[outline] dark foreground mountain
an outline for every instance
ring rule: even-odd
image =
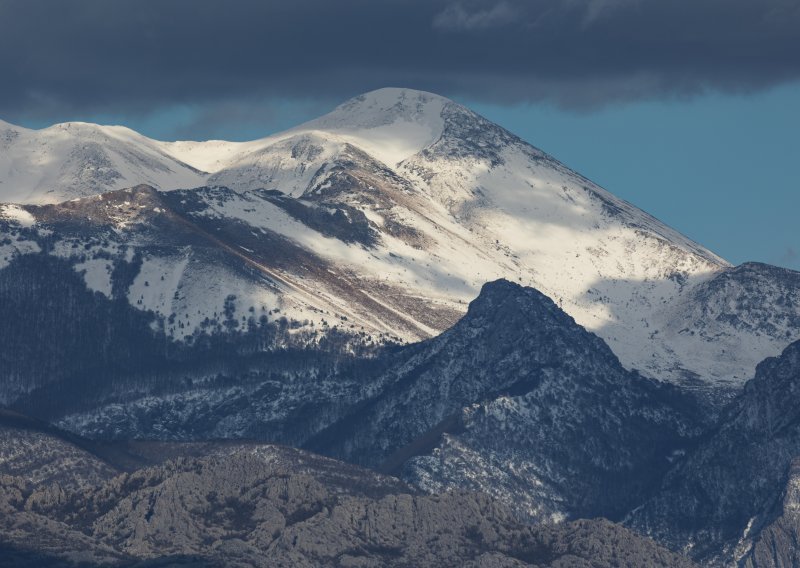
[[[319,350],[244,351],[228,344],[193,347],[200,355],[165,351],[163,344],[127,342],[132,355],[67,375],[59,388],[52,384],[20,399],[17,408],[95,439],[129,439],[198,440],[214,438],[252,438],[310,449],[343,460],[400,475],[416,486],[432,493],[453,489],[490,492],[526,519],[554,520],[600,516],[618,519],[649,496],[676,457],[690,449],[704,422],[695,402],[675,389],[626,370],[601,339],[583,329],[542,293],[503,280],[487,284],[461,321],[439,337],[409,346],[374,351],[366,360]],[[118,320],[94,307],[91,312],[113,331]],[[119,306],[100,296],[83,293],[101,306]],[[69,282],[68,271],[58,281],[62,286]],[[37,313],[33,301],[26,313]],[[138,368],[141,359],[150,367]]]
[[[628,520],[630,525],[677,550],[687,550],[693,557],[713,564],[737,561],[754,566],[792,566],[797,564],[798,545],[797,488],[798,483],[796,458],[800,456],[800,341],[788,347],[780,357],[767,359],[758,366],[755,378],[746,384],[744,391],[724,412],[718,425],[706,435],[706,439],[667,475],[659,492],[642,507],[635,510]]]
[[[789,468],[785,487],[778,501],[764,517],[760,524],[763,528],[747,540],[747,547],[743,547],[744,557],[741,564],[747,568],[774,568],[800,565],[800,549],[797,545],[800,540],[800,495],[798,491],[800,487],[800,460],[796,458],[792,462]]]
[[[676,456],[688,450],[702,423],[693,402],[671,387],[658,384],[626,370],[601,339],[583,329],[542,293],[503,280],[487,284],[461,321],[439,337],[401,350],[392,366],[375,382],[384,386],[339,421],[311,440],[306,447],[349,461],[401,474],[405,479],[432,492],[453,488],[488,491],[528,518],[543,520],[598,516],[618,518],[641,501],[660,480]]]
[[[126,456],[125,471],[75,444],[94,444],[21,424],[17,419],[0,428],[0,566],[335,566],[632,567],[690,567],[692,563],[607,520],[587,520],[547,528],[521,525],[506,508],[484,494],[455,492],[441,495],[423,495],[398,480],[286,447],[236,443],[169,444],[159,443],[120,444],[116,454]],[[27,471],[50,472],[31,477]],[[132,469],[130,459],[142,462]]]
[[[94,366],[78,369],[51,367],[58,380],[19,398],[19,409],[39,409],[40,416],[97,439],[89,451],[137,468],[158,463],[119,453],[119,444],[128,439],[199,440],[214,438],[251,438],[299,446],[402,477],[416,495],[461,491],[482,492],[516,518],[549,522],[599,516],[621,520],[676,550],[689,550],[694,557],[715,565],[737,557],[767,565],[765,550],[783,542],[782,554],[793,554],[794,546],[786,544],[794,527],[787,472],[792,458],[800,455],[796,426],[796,344],[759,367],[759,375],[714,423],[696,402],[676,389],[625,370],[603,341],[579,326],[542,293],[503,280],[488,284],[460,322],[437,338],[409,346],[372,349],[364,359],[330,345],[328,349],[285,348],[260,351],[249,343],[281,335],[240,334],[238,343],[226,338],[179,348],[151,331],[145,313],[127,317],[130,306],[84,290],[78,277],[59,260],[34,257],[15,259],[28,268],[10,274],[29,276],[27,282],[8,280],[3,288],[23,315],[38,323],[29,331],[19,330],[20,348],[48,322],[46,314],[64,312],[86,328],[104,329],[105,343],[75,342],[94,353]],[[56,470],[45,464],[17,462],[17,476],[46,479]],[[39,305],[34,299],[42,286],[59,287],[58,295],[71,301],[52,305]],[[6,359],[23,371],[27,356],[12,349]],[[55,333],[41,348],[58,354],[60,344]]]

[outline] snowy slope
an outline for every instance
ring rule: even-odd
[[[0,122],[0,200],[21,203],[53,203],[144,183],[167,189],[201,185],[206,177],[200,172],[164,153],[157,143],[129,129],[119,126],[102,126],[77,122],[58,124],[42,130],[31,130]]]
[[[353,99],[339,106],[333,112],[282,133],[259,140],[243,143],[219,141],[196,142],[186,141],[158,143],[165,152],[196,168],[214,174],[211,178],[225,185],[223,177],[231,174],[225,170],[236,170],[259,167],[259,155],[273,154],[290,140],[301,140],[316,137],[321,147],[329,145],[334,149],[348,143],[355,145],[391,167],[421,151],[439,138],[444,127],[442,109],[451,102],[437,95],[404,89],[381,89]],[[278,159],[287,157],[278,152]],[[250,178],[250,189],[255,180]],[[298,159],[294,153],[291,158]]]
[[[279,134],[251,142],[155,142],[118,127],[79,127],[91,131],[107,155],[119,155],[122,142],[155,159],[146,179],[131,169],[110,181],[91,177],[78,191],[92,194],[141,181],[164,190],[209,185],[198,190],[159,194],[162,203],[142,205],[150,214],[134,216],[118,198],[88,200],[77,208],[114,207],[117,214],[111,215],[113,250],[147,245],[140,275],[131,285],[128,296],[134,305],[182,323],[171,330],[178,338],[198,330],[204,320],[222,312],[225,298],[235,294],[240,312],[280,309],[281,315],[320,328],[335,319],[347,329],[413,341],[439,333],[457,321],[484,282],[503,277],[541,290],[581,324],[604,338],[626,366],[661,379],[736,386],[751,376],[757,362],[778,352],[800,332],[790,325],[773,329],[746,324],[763,317],[740,302],[736,316],[745,323],[732,330],[723,317],[706,322],[703,313],[692,307],[701,298],[694,291],[731,270],[728,263],[504,130],[454,102],[426,92],[383,88],[348,101],[327,115]],[[173,249],[152,247],[170,241],[170,223],[146,230],[161,209],[214,238],[220,253],[266,279],[237,277],[230,264],[200,255],[190,240],[178,239]],[[99,291],[109,290],[108,269],[83,257],[80,266]],[[10,192],[0,188],[0,198],[9,201],[40,201],[41,193]],[[711,338],[733,333],[737,339],[726,344],[756,345],[746,350],[720,348]],[[789,321],[798,308],[784,302],[775,308]],[[14,142],[15,152],[30,161],[31,149]],[[68,257],[74,254],[71,241],[53,250]],[[705,340],[691,341],[691,331],[702,326]],[[723,287],[712,287],[710,293],[724,303]],[[7,127],[29,138],[52,130],[32,132]],[[153,170],[176,176],[152,181]],[[19,170],[9,165],[1,172]]]

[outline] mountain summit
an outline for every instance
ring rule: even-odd
[[[459,319],[484,282],[504,278],[542,290],[581,325],[603,337],[625,366],[656,378],[687,384],[736,387],[752,376],[756,363],[779,352],[798,332],[791,324],[791,306],[798,299],[797,274],[758,267],[735,271],[723,259],[569,169],[551,157],[465,107],[437,95],[406,89],[380,89],[349,100],[324,116],[279,134],[251,142],[158,142],[121,127],[62,125],[36,131],[7,126],[0,128],[0,201],[15,202],[0,208],[0,226],[7,237],[0,247],[0,268],[20,254],[46,254],[68,259],[93,291],[126,298],[134,308],[153,312],[167,335],[178,341],[194,341],[216,329],[240,332],[253,322],[285,320],[304,336],[320,338],[333,330],[371,340],[411,342],[438,334]],[[780,296],[787,313],[764,323],[763,310]],[[129,282],[119,284],[120,263],[131,263]],[[716,308],[736,304],[735,318]],[[119,189],[145,183],[149,189]]]

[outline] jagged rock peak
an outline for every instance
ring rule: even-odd
[[[528,325],[533,322],[533,318],[540,318],[545,315],[553,321],[570,325],[576,325],[575,320],[556,305],[553,300],[535,288],[521,285],[502,278],[484,284],[478,297],[469,304],[466,319],[488,317],[493,320],[502,321],[507,325],[518,323],[522,325]],[[582,326],[578,326],[581,331],[586,331]]]
[[[748,382],[745,390],[754,388],[754,386],[763,383],[770,382],[776,386],[779,382],[781,387],[788,387],[798,376],[798,371],[800,371],[800,341],[795,341],[786,347],[779,356],[767,358],[757,365],[755,378]]]
[[[514,282],[501,278],[484,284],[481,288],[479,296],[469,304],[468,315],[473,316],[493,314],[503,306],[513,304],[517,313],[521,315],[529,315],[533,311],[538,312],[543,309],[552,312],[559,312],[554,302],[535,288],[523,286]]]

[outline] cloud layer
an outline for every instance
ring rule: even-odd
[[[692,95],[709,90],[745,93],[800,78],[800,2],[793,0],[505,0],[499,2],[434,0],[161,0],[154,2],[135,0],[0,0],[0,117],[47,116],[88,109],[133,112],[171,105],[259,99],[264,96],[339,99],[385,85],[405,86],[475,99],[499,102],[548,101],[565,107],[590,108],[620,101]]]

